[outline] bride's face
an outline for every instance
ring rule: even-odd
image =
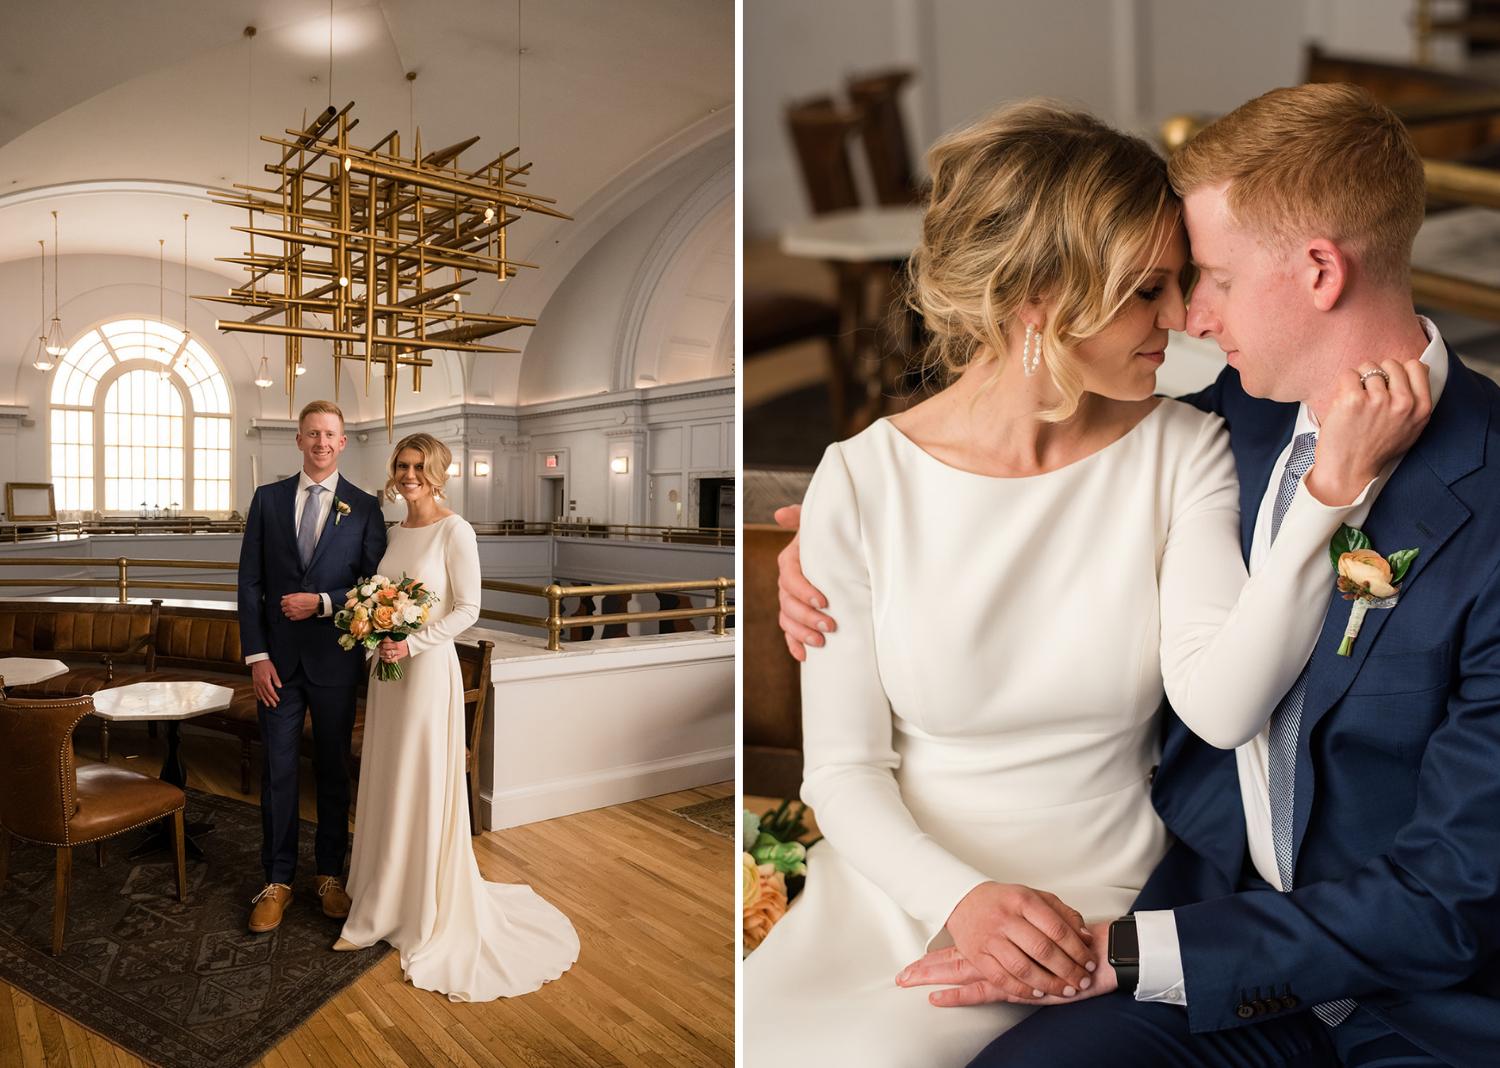
[[[1169,330],[1184,330],[1186,314],[1185,302],[1180,280],[1187,258],[1187,243],[1180,227],[1175,227],[1158,258],[1135,265],[1145,271],[1145,279],[1109,325],[1101,333],[1079,345],[1075,351],[1084,378],[1083,390],[1118,400],[1142,400],[1155,393],[1157,371],[1164,361]]]
[[[414,503],[431,496],[431,486],[425,478],[423,453],[415,449],[409,448],[401,451],[396,457],[394,463],[397,490],[406,501]]]

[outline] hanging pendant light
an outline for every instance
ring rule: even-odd
[[[164,309],[164,239],[159,239],[159,323],[165,328]],[[157,347],[162,354],[159,376],[163,381],[170,380],[173,359],[163,344]]]
[[[188,308],[188,225],[189,215],[185,213],[183,217],[184,221],[183,288],[183,295],[184,305],[182,322],[184,338],[184,348],[192,336],[187,322]]]
[[[33,366],[40,371],[49,371],[55,365],[53,357],[47,351],[47,338],[45,332],[39,335],[39,342],[37,351],[33,360]],[[42,310],[41,321],[44,325],[44,332],[46,323],[45,308],[45,240],[39,240],[42,254],[41,259],[41,304]]]
[[[60,247],[58,239],[58,227],[57,212],[53,210],[54,224],[54,312],[46,338],[45,346],[47,354],[53,357],[60,357],[66,354],[67,349],[63,342],[62,326],[58,312],[58,262]]]
[[[262,335],[262,355],[254,384],[258,387],[262,389],[268,388],[272,383],[268,366],[268,362],[265,350],[266,343],[265,339],[265,335]]]

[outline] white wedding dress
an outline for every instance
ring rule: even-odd
[[[950,943],[943,924],[964,895],[987,879],[1050,890],[1093,922],[1122,916],[1169,845],[1149,798],[1149,772],[1158,759],[1158,710],[1165,688],[1184,721],[1225,748],[1253,737],[1310,656],[1334,581],[1325,546],[1349,509],[1326,509],[1300,487],[1268,563],[1248,584],[1241,554],[1235,470],[1222,420],[1165,400],[1123,438],[1077,463],[1039,476],[1004,480],[966,473],[935,460],[885,420],[828,451],[807,492],[801,526],[801,560],[807,578],[824,593],[839,627],[802,667],[805,773],[802,793],[826,838],[809,851],[807,887],[743,967],[746,1068],[858,1065],[862,1068],[958,1068],[1033,1008],[1007,1004],[937,1009],[926,1000],[933,987],[902,989],[893,978],[930,949]]]
[[[452,514],[426,527],[393,526],[378,573],[395,579],[407,573],[440,597],[426,624],[407,639],[409,656],[401,661],[403,679],[369,682],[359,791],[348,889],[353,903],[341,936],[361,948],[385,940],[398,950],[405,976],[418,988],[445,993],[452,1001],[483,1001],[524,994],[563,974],[577,958],[581,944],[568,918],[526,886],[486,882],[480,874],[470,837],[465,774],[466,737],[462,680],[453,639],[478,619],[481,575],[474,529]]]

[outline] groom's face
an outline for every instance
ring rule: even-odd
[[[338,455],[344,448],[347,440],[342,423],[337,416],[324,412],[308,414],[302,421],[296,438],[297,446],[304,456],[304,471],[316,481],[323,481],[336,467]]]
[[[1293,254],[1278,251],[1236,222],[1226,203],[1226,185],[1196,188],[1184,198],[1184,216],[1190,238],[1193,261],[1201,270],[1187,313],[1187,332],[1198,338],[1212,338],[1224,352],[1228,363],[1239,371],[1243,387],[1250,395],[1281,401],[1303,401],[1310,393],[1308,361],[1302,358],[1312,345],[1305,298]]]

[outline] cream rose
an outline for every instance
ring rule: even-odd
[[[372,614],[372,618],[375,628],[381,631],[389,631],[394,625],[395,608],[388,605],[382,605],[375,608]]]
[[[1386,560],[1371,549],[1360,549],[1340,555],[1338,567],[1339,574],[1349,582],[1367,591],[1376,598],[1388,598],[1396,592],[1391,582],[1392,574],[1390,566]]]
[[[760,877],[755,860],[749,853],[742,853],[742,908],[750,908],[758,901],[760,894]]]

